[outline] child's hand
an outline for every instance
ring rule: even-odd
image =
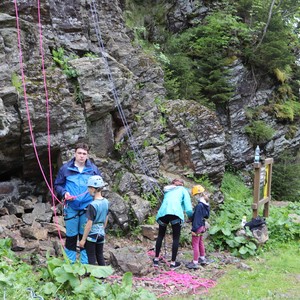
[[[196,236],[197,234],[196,233],[192,231],[191,234],[192,232],[192,236]]]
[[[84,248],[85,242],[84,240],[80,240],[79,242],[79,246],[80,248]]]

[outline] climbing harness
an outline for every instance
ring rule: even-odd
[[[66,221],[82,216],[84,213],[85,215],[85,210],[79,210],[78,213],[73,216],[69,218],[65,218],[64,216],[64,221]]]

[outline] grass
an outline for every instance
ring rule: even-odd
[[[245,263],[253,269],[251,270],[242,270],[232,267],[226,273],[223,277],[218,280],[216,287],[210,290],[208,294],[202,299],[235,300],[253,300],[286,299],[292,300],[300,299],[300,291],[299,287],[300,283],[300,250],[299,243],[294,243],[278,245],[275,249],[263,253],[258,257],[246,260]]]

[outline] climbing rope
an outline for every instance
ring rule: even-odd
[[[50,185],[46,176],[39,158],[32,126],[30,114],[27,94],[25,77],[23,61],[23,54],[21,44],[21,31],[19,21],[19,16],[18,11],[17,0],[14,0],[16,20],[17,32],[17,36],[19,52],[19,60],[22,82],[27,117],[30,134],[31,139],[35,156],[40,170],[44,180],[51,194],[54,208],[55,220],[57,220],[57,216],[55,202],[55,200],[61,203],[61,202],[56,196],[53,189],[51,163],[51,153],[50,148],[51,144],[50,137],[50,118],[49,107],[48,94],[46,82],[46,74],[44,64],[44,54],[42,44],[42,30],[40,14],[40,4],[39,0],[38,1],[38,13],[40,40],[39,38],[40,46],[40,52],[42,59],[42,66],[43,72],[44,86],[46,97],[47,121],[48,147],[48,155],[50,174]],[[57,227],[58,232],[61,243],[63,242],[59,226],[57,221],[55,223]]]
[[[90,9],[94,23],[95,30],[101,55],[103,59],[105,67],[107,71],[109,81],[111,85],[111,89],[115,103],[117,108],[123,124],[126,130],[126,133],[138,162],[143,172],[147,177],[151,175],[148,168],[139,149],[130,129],[120,102],[118,94],[116,89],[111,71],[109,66],[105,49],[100,28],[98,16],[95,1],[93,0],[91,2]],[[158,189],[162,192],[158,184],[155,182],[157,189],[155,189],[153,184],[149,179],[148,182],[153,192],[159,200],[160,196],[157,191]]]
[[[172,270],[170,271],[160,271],[156,276],[148,277],[133,277],[133,281],[138,282],[142,282],[144,286],[154,286],[158,289],[164,290],[161,294],[157,295],[159,298],[176,294],[177,291],[181,294],[187,294],[200,295],[208,292],[209,289],[214,287],[217,283],[213,280],[207,279],[196,276],[189,273],[180,273]],[[110,275],[107,279],[117,280],[121,280],[123,276],[114,275]]]

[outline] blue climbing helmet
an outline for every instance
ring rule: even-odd
[[[101,188],[102,188],[106,186],[106,184],[103,180],[101,176],[97,175],[92,175],[94,176],[89,177],[87,184],[88,187]]]

